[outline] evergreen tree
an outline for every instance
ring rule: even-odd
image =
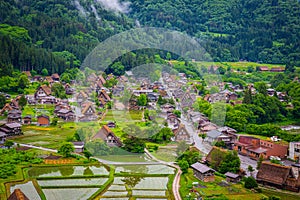
[[[244,95],[243,103],[246,104],[252,104],[253,101],[252,96],[251,88],[247,88],[249,89],[245,90]]]

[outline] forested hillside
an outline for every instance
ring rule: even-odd
[[[300,4],[298,0],[155,0],[131,0],[132,3],[130,16],[139,19],[142,24],[176,29],[198,37],[206,48],[216,60],[227,61],[235,61],[242,59],[252,61],[259,61],[271,63],[285,63],[289,61],[298,61],[297,65],[299,65],[300,55]]]
[[[161,27],[183,31],[197,38],[216,61],[237,61],[241,59],[245,60],[272,63],[280,63],[300,66],[300,3],[296,0],[198,0],[130,0],[114,3],[107,5],[101,4],[99,0],[49,0],[45,1],[39,0],[24,1],[14,0],[0,0],[0,64],[1,68],[0,75],[10,75],[13,69],[24,70],[36,70],[39,74],[44,67],[51,73],[62,73],[66,68],[79,66],[88,53],[100,42],[116,33],[136,27],[135,25]]]
[[[40,73],[43,68],[48,68],[49,73],[57,72],[62,73],[66,67],[78,66],[85,57],[89,51],[93,49],[99,42],[119,32],[133,27],[133,23],[124,15],[111,12],[101,8],[100,4],[95,4],[91,1],[53,0],[42,1],[42,0],[21,1],[9,0],[0,0],[0,52],[1,58],[0,62],[2,70],[4,67],[11,69],[11,65],[20,70],[35,70]],[[3,70],[0,73],[4,73],[8,70]]]

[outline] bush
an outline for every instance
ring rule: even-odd
[[[244,184],[245,188],[250,189],[258,187],[258,185],[256,181],[253,177],[249,176],[251,177],[247,177],[243,180],[245,181],[245,186]]]

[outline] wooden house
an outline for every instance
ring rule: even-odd
[[[206,135],[205,141],[211,144],[214,142],[216,142],[218,139],[222,134],[220,131],[216,130],[211,130],[207,132]]]
[[[75,94],[75,89],[71,87],[71,86],[68,82],[67,85],[66,83],[64,87],[67,95],[71,95]]]
[[[99,90],[98,96],[98,100],[101,101],[101,99],[105,102],[107,103],[108,102],[111,100],[110,96],[107,94],[105,90],[101,90],[100,92]]]
[[[9,111],[13,110],[12,106],[8,103],[6,103],[3,108],[2,108],[0,112],[1,114],[2,115],[9,112]]]
[[[40,126],[49,126],[50,124],[50,117],[46,115],[41,115],[37,116],[37,125]]]
[[[30,81],[32,78],[32,76],[30,71],[25,71],[21,72],[24,73]]]
[[[81,141],[75,141],[77,142],[72,142],[74,146],[74,152],[77,153],[82,153],[84,150],[84,145],[85,143]]]
[[[3,144],[6,140],[7,134],[4,132],[0,130],[0,144]]]
[[[36,100],[40,100],[43,99],[43,98],[51,95],[51,89],[50,87],[46,85],[43,85],[39,87],[35,93],[34,96]]]
[[[60,76],[56,73],[54,73],[54,75],[53,73],[51,77],[53,81],[59,82],[60,78]]]
[[[178,128],[174,130],[173,129],[174,135],[174,140],[178,142],[180,141],[184,141],[189,144],[193,143],[192,142],[192,139],[190,135],[185,127],[185,125],[184,124],[180,124]]]
[[[13,193],[11,193],[7,200],[29,200],[29,198],[21,191],[22,190],[18,188],[14,190]]]
[[[108,122],[106,125],[110,128],[115,128],[116,127],[116,123],[114,122]]]
[[[171,113],[175,110],[175,106],[171,104],[167,103],[162,105],[161,106],[162,112],[165,113],[170,113],[171,111]]]
[[[54,82],[54,81],[51,76],[46,76],[44,80],[50,84],[51,86]]]
[[[233,172],[229,172],[225,173],[227,183],[228,182],[237,183],[241,181],[241,176],[239,174],[231,173]]]
[[[215,179],[215,175],[214,177],[215,170],[205,165],[198,162],[191,165],[192,170],[193,168],[193,173],[195,177],[204,182],[213,182]]]
[[[178,119],[177,115],[176,115],[172,113],[171,113],[167,115],[167,119],[166,120],[169,128],[173,129],[171,130],[178,129],[181,122],[180,119]]]
[[[75,97],[77,102],[80,104],[85,101],[87,100],[88,96],[84,91],[80,91]]]
[[[58,117],[65,120],[66,121],[74,121],[76,116],[75,115],[75,114],[72,110],[66,109],[63,108],[63,109],[58,110],[56,114],[57,116]]]
[[[103,140],[107,145],[111,147],[115,146],[120,147],[122,146],[122,142],[121,141],[111,130],[108,126],[104,125],[94,137],[93,135],[93,139],[97,139],[99,138]]]
[[[26,125],[31,124],[32,120],[32,116],[30,115],[25,115],[27,116],[23,117],[23,124],[28,124]]]
[[[282,189],[290,190],[295,192],[299,192],[300,181],[300,177],[299,175],[297,179],[294,174],[291,166],[285,166],[268,162],[262,162],[262,163],[258,171],[256,179],[258,183],[265,185],[276,187]]]
[[[259,72],[260,71],[263,72],[269,71],[269,68],[266,66],[262,66],[257,68]]]
[[[80,121],[91,121],[97,119],[96,112],[96,111],[93,104],[91,102],[87,102],[83,104],[82,103],[82,108],[81,112],[82,116],[80,117]]]
[[[18,123],[22,123],[22,114],[21,110],[14,110],[16,109],[8,111],[7,120],[8,123],[12,123],[14,122]]]
[[[283,67],[273,67],[273,69],[272,67],[270,71],[273,72],[284,72],[285,70],[285,68]]]
[[[196,99],[196,96],[191,94],[188,90],[182,97],[181,95],[181,107],[184,108],[191,108],[194,103]]]
[[[14,136],[22,134],[21,125],[22,124],[16,123],[7,123],[0,126],[0,132],[4,132],[7,136]]]

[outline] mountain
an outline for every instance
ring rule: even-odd
[[[300,3],[296,0],[190,0],[106,0],[49,0],[45,1],[39,0],[26,1],[16,0],[0,0],[0,65],[2,69],[6,68],[9,70],[0,70],[0,76],[4,75],[12,69],[41,71],[45,67],[50,72],[63,72],[66,68],[79,66],[88,53],[100,42],[117,33],[134,28],[138,25],[145,26],[162,27],[182,31],[196,38],[213,58],[217,61],[236,61],[240,60],[259,61],[269,63],[281,63],[300,66]]]

